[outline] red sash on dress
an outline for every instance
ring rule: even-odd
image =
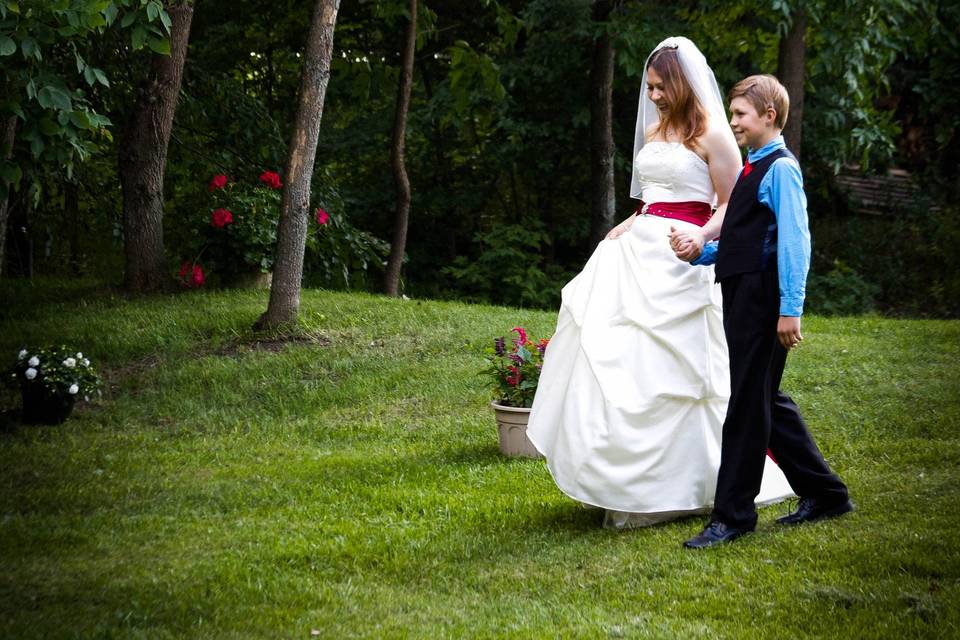
[[[648,204],[641,202],[634,215],[641,215],[646,214],[688,222],[702,227],[712,216],[712,207],[709,203],[695,201],[673,202],[660,202]]]

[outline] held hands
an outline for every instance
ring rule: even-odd
[[[777,330],[778,338],[783,347],[788,351],[792,348],[798,346],[803,339],[801,332],[801,321],[800,317],[780,316],[778,321]]]
[[[698,258],[702,252],[705,240],[703,234],[695,230],[679,231],[672,226],[670,228],[671,232],[669,236],[671,247],[678,258],[684,261],[689,262]]]

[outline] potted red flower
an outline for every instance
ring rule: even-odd
[[[530,340],[524,328],[518,326],[511,330],[518,335],[508,343],[506,337],[495,338],[493,347],[487,350],[488,367],[486,371],[491,377],[493,382],[494,400],[491,404],[498,422],[500,449],[506,456],[542,457],[526,436],[526,428],[537,387],[545,353],[548,343],[548,339]]]

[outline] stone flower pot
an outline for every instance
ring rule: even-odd
[[[514,457],[543,458],[543,457],[529,440],[526,431],[531,408],[521,408],[502,405],[492,401],[491,405],[494,410],[498,425],[500,450],[505,456]]]

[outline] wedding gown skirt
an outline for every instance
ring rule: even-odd
[[[729,392],[728,356],[723,331],[719,287],[713,284],[713,267],[693,267],[675,258],[667,240],[671,224],[678,229],[691,223],[648,215],[638,216],[630,231],[616,239],[602,241],[580,274],[564,287],[556,332],[549,344],[528,426],[528,437],[547,460],[548,468],[560,489],[575,500],[607,510],[606,525],[616,527],[644,526],[690,514],[708,513],[712,507],[720,458],[721,433]],[[758,504],[772,503],[794,495],[780,469],[767,457]]]

